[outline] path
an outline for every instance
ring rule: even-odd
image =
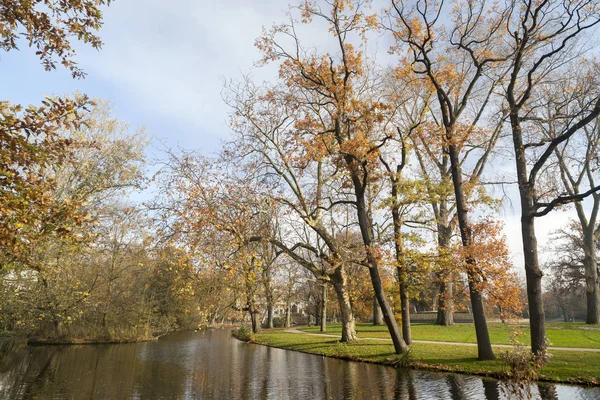
[[[413,340],[413,343],[438,344],[447,345],[454,345],[476,347],[476,343],[453,342],[441,341],[417,340]],[[578,348],[556,347],[549,347],[550,351],[558,350],[559,351],[590,352],[596,352],[600,353],[600,349],[588,348]],[[302,334],[325,337],[340,338],[340,336],[331,334],[315,333],[304,332],[294,328],[284,329],[284,332],[289,333]],[[366,340],[387,341],[391,342],[391,338],[366,338],[362,337],[357,340]],[[498,344],[494,344],[491,346],[499,348],[514,348],[514,345]]]

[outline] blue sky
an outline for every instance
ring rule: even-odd
[[[253,69],[253,63],[260,57],[253,40],[261,34],[262,27],[284,20],[288,2],[279,0],[170,0],[116,0],[104,11],[104,25],[99,33],[105,44],[99,52],[79,44],[77,60],[88,75],[84,80],[73,80],[69,72],[63,68],[50,72],[45,72],[32,50],[23,45],[21,51],[0,54],[0,70],[4,78],[2,98],[23,104],[38,104],[44,95],[72,93],[77,90],[90,96],[106,99],[113,104],[115,116],[131,125],[133,129],[143,126],[154,140],[154,147],[148,150],[150,158],[160,156],[158,148],[179,146],[209,154],[217,152],[221,141],[228,139],[227,108],[221,99],[222,79],[236,79],[249,72],[258,80],[267,79],[275,75],[274,68]],[[513,206],[504,208],[503,212],[509,244],[516,265],[522,265],[518,208],[518,199],[513,199]],[[540,245],[545,246],[550,231],[566,223],[574,214],[570,212],[555,212],[537,221]],[[303,34],[308,43],[321,43],[323,38],[318,31],[307,29]],[[371,49],[383,57],[388,57],[385,49]]]

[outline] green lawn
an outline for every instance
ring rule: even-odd
[[[280,330],[269,330],[255,336],[255,342],[282,348],[349,359],[388,364],[393,364],[397,358],[393,352],[393,347],[390,343],[374,340],[362,340],[347,344],[343,344],[331,338],[291,333],[287,333]],[[477,361],[476,357],[477,351],[475,347],[455,345],[439,345],[416,343],[411,346],[411,364],[412,368],[481,374],[499,377],[505,376],[507,365],[500,359],[493,361]],[[547,381],[582,383],[599,385],[600,371],[600,353],[595,353],[560,351],[551,351],[552,357],[548,366],[542,371],[540,378]],[[496,356],[508,349],[496,348]],[[370,333],[361,329],[362,333]]]
[[[581,348],[589,348],[600,349],[600,327],[591,327],[582,323],[546,323],[546,332],[552,346],[558,347]],[[419,323],[411,326],[413,340],[447,341],[451,342],[476,343],[475,329],[473,323],[463,323],[448,327]],[[521,325],[509,327],[501,323],[489,323],[488,327],[492,344],[511,344],[509,337],[510,330],[517,327],[523,334],[519,339],[524,345],[529,345],[529,326]],[[357,336],[364,338],[389,338],[389,334],[386,326],[374,326],[370,324],[357,324]],[[327,333],[341,335],[341,324],[330,324],[327,328]],[[319,333],[319,327],[301,327],[300,330],[313,333]]]

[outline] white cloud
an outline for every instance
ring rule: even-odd
[[[169,143],[179,142],[188,147],[206,146],[208,140],[215,147],[218,139],[226,136],[227,107],[222,103],[220,95],[223,77],[234,78],[251,69],[259,54],[254,47],[254,41],[261,33],[262,25],[269,25],[283,17],[280,1],[196,1],[184,0],[167,2],[159,0],[116,2],[105,12],[105,24],[101,30],[104,46],[101,52],[83,51],[81,61],[88,74],[117,88],[127,98],[111,99],[114,103],[129,102],[145,113],[177,121],[179,126],[187,126],[184,132],[152,132],[159,137],[169,137]]]

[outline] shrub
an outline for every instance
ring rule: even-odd
[[[251,326],[249,325],[242,325],[238,327],[236,333],[235,331],[235,336],[239,339],[245,341],[251,341],[254,339]]]
[[[522,333],[514,329],[510,336],[511,342],[515,347],[512,351],[500,354],[500,358],[511,368],[507,372],[510,379],[507,383],[508,395],[511,397],[516,396],[522,398],[531,398],[531,383],[537,379],[541,370],[547,365],[550,360],[551,355],[548,353],[547,349],[550,344],[547,339],[544,349],[539,354],[534,354],[519,341],[519,337]]]

